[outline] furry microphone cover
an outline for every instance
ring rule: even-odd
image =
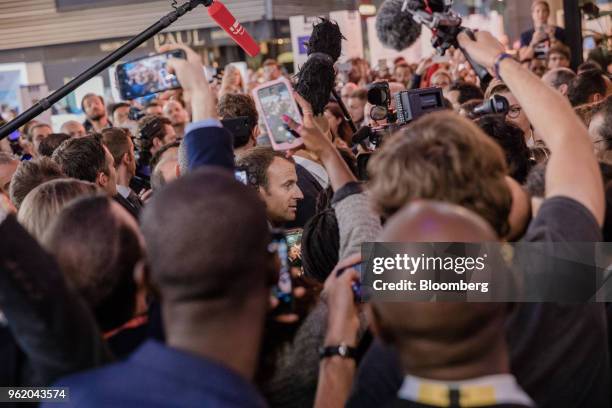
[[[313,26],[312,34],[307,44],[308,55],[319,52],[329,55],[332,59],[334,63],[339,59],[342,49],[342,39],[347,40],[346,39],[341,32],[338,24],[328,19],[320,18],[321,21],[317,24]]]
[[[328,103],[332,89],[335,83],[335,73],[333,60],[329,55],[322,53],[312,53],[297,75],[298,81],[295,90],[312,105],[314,115],[318,115],[323,114]]]

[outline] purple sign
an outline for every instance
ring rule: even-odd
[[[306,45],[310,38],[309,34],[308,36],[299,36],[298,39],[298,50],[299,54],[307,54],[307,47]]]

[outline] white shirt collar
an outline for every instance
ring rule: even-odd
[[[120,185],[117,184],[117,191],[122,197],[127,199],[131,191],[129,187],[124,186]]]

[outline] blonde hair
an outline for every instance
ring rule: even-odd
[[[44,233],[55,218],[68,203],[74,199],[82,196],[95,195],[100,191],[96,185],[89,182],[73,179],[64,178],[46,182],[38,186],[28,193],[20,206],[17,217],[19,222],[37,239],[41,240]]]
[[[388,218],[409,202],[418,199],[430,199],[458,204],[477,213],[490,223],[501,238],[509,231],[508,217],[511,209],[512,197],[505,179],[508,173],[505,157],[500,147],[471,121],[451,112],[436,112],[423,117],[385,141],[381,149],[374,154],[368,166],[371,198],[376,211],[382,216]]]

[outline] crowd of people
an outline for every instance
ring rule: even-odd
[[[350,60],[351,69],[337,72],[337,93],[351,116],[346,118],[340,103],[331,98],[324,114],[315,116],[308,100],[294,93],[302,114],[301,124],[287,118],[286,127],[304,142],[291,151],[273,151],[250,91],[258,82],[242,78],[238,69],[228,69],[219,86],[207,79],[198,54],[183,45],[166,46],[162,51],[184,50],[187,58],[167,62],[183,88],[162,94],[144,107],[128,101],[107,105],[101,96],[89,93],[81,100],[86,122],[68,121],[55,134],[48,124],[33,120],[22,128],[18,144],[0,141],[0,384],[9,387],[43,386],[70,387],[70,406],[106,407],[187,406],[250,407],[609,407],[611,403],[609,323],[612,313],[605,303],[480,303],[354,302],[354,284],[360,280],[361,244],[368,242],[499,242],[567,243],[603,241],[612,236],[612,68],[590,60],[573,70],[562,30],[548,25],[547,2],[535,1],[533,8],[535,29],[521,36],[521,49],[513,54],[488,32],[459,36],[460,45],[496,78],[488,84],[481,83],[459,50],[445,62],[427,58],[414,64],[399,58],[387,69],[371,69],[363,59]],[[375,150],[369,142],[354,143],[354,128],[383,126],[370,116],[369,87],[386,80],[392,93],[430,87],[442,88],[445,107],[384,136]],[[293,306],[284,311],[273,293],[282,266],[273,239],[280,228],[288,233]],[[498,94],[510,103],[505,113],[479,115],[473,109]],[[270,59],[263,66],[264,81],[278,79],[284,71]],[[244,119],[247,129],[226,126],[230,119]]]

